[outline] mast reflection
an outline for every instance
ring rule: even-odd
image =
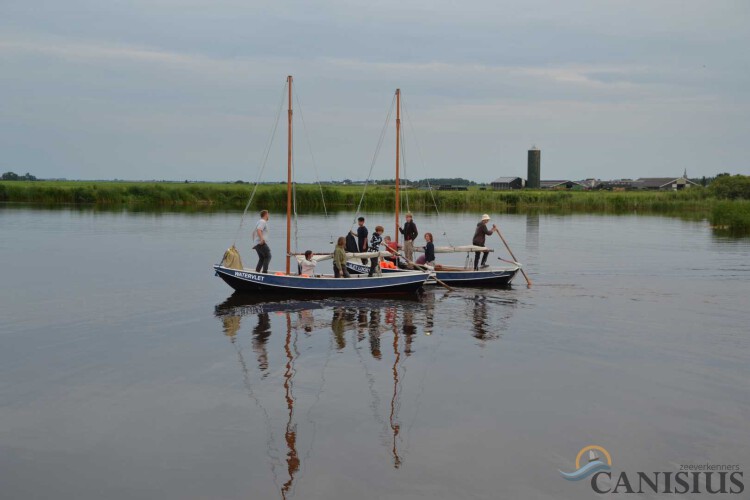
[[[430,293],[415,301],[367,299],[330,299],[315,301],[261,301],[235,294],[214,309],[221,322],[222,332],[236,348],[248,394],[263,412],[267,433],[267,453],[277,491],[282,499],[292,498],[310,454],[305,448],[313,446],[315,423],[310,418],[311,411],[323,393],[328,352],[357,353],[359,364],[364,371],[365,392],[370,398],[370,408],[392,467],[402,469],[405,463],[404,440],[417,417],[418,407],[414,402],[422,392],[429,364],[436,359],[436,347],[441,335],[432,336],[441,323],[435,317],[442,309],[454,316],[462,311],[461,301],[469,304],[468,317],[462,324],[468,324],[472,336],[484,342],[498,337],[500,331],[507,328],[507,320],[515,306],[514,299],[474,294],[444,295]],[[255,320],[247,333],[256,359],[255,369],[246,367],[240,340],[242,336],[241,320],[249,316]],[[298,375],[305,374],[301,381],[317,377],[309,370],[322,370],[320,392],[314,398],[306,387],[294,391]],[[407,363],[423,373],[410,378],[417,386],[404,386]],[[408,405],[409,422],[402,422],[402,402]],[[271,342],[272,333],[282,333],[283,343]],[[445,309],[440,303],[444,300],[456,309]],[[321,365],[321,348],[326,355],[326,362]],[[306,412],[306,417],[298,419],[299,410]],[[311,356],[301,356],[300,352],[312,352]],[[276,439],[282,431],[285,440]],[[321,336],[329,341],[321,344]],[[410,392],[411,399],[403,399]]]
[[[284,375],[284,382],[285,396],[288,412],[288,417],[286,425],[285,438],[288,450],[287,453],[287,467],[289,478],[283,485],[281,489],[282,498],[286,499],[289,492],[293,484],[295,475],[299,471],[300,465],[300,461],[297,450],[297,428],[294,422],[294,409],[295,399],[293,394],[294,362],[295,358],[298,353],[296,349],[296,341],[292,345],[292,323],[290,313],[286,311],[285,315],[286,323],[286,335],[284,348],[287,359]],[[294,354],[291,348],[294,347]]]
[[[394,467],[398,469],[401,465],[402,461],[397,448],[398,437],[400,432],[400,425],[398,422],[397,414],[400,403],[398,400],[399,392],[399,377],[398,368],[401,355],[399,349],[399,335],[395,320],[393,323],[393,339],[394,361],[392,369],[393,377],[393,394],[391,400],[389,422],[393,437],[392,442],[392,451],[394,462]]]

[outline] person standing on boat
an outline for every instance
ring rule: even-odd
[[[490,218],[488,214],[484,214],[481,221],[477,224],[472,243],[474,245],[484,247],[485,245],[485,240],[487,235],[491,235],[496,228],[495,224],[492,225],[491,229],[487,228],[487,223],[489,222]],[[489,267],[486,263],[488,258],[489,252],[485,251],[485,252],[478,251],[475,252],[474,267],[474,271],[479,271],[479,266],[480,254],[483,254],[481,262],[481,268]]]
[[[360,216],[357,221],[358,225],[355,234],[357,238],[358,250],[360,252],[367,252],[368,245],[367,238],[369,233],[367,228],[365,225],[365,218]]]
[[[342,236],[338,238],[334,253],[334,259],[333,266],[335,278],[343,277],[344,278],[349,278],[350,276],[346,266],[346,261],[347,261],[345,248],[346,242],[346,238]]]
[[[271,251],[267,242],[268,234],[268,226],[269,214],[268,210],[262,210],[260,213],[260,218],[256,224],[255,230],[253,233],[253,238],[254,248],[258,254],[259,260],[256,268],[256,272],[260,272],[267,273],[269,264],[271,259]]]
[[[399,228],[400,233],[404,235],[404,243],[403,247],[405,256],[407,262],[413,262],[414,242],[418,234],[417,226],[413,221],[413,217],[411,213],[407,211],[406,216],[406,221],[403,228]],[[413,267],[410,263],[408,267],[412,268]]]
[[[367,252],[368,246],[367,238],[368,236],[368,230],[365,224],[365,218],[361,216],[358,219],[358,227],[356,233],[359,252]],[[367,260],[363,258],[361,263],[366,264]]]
[[[382,241],[383,243],[382,234],[384,230],[383,226],[376,226],[375,231],[371,238],[369,250],[371,252],[379,252]],[[370,268],[368,273],[368,277],[372,277],[375,272],[379,276],[383,275],[382,274],[380,267],[378,263],[379,261],[379,257],[372,257],[370,260]]]

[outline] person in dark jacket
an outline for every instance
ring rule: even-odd
[[[375,231],[371,238],[369,250],[371,252],[378,252],[383,241],[382,236],[384,229],[382,226],[376,226]],[[379,257],[372,257],[370,260],[370,268],[368,273],[368,277],[372,277],[375,272],[379,276],[383,275],[382,274],[379,264]]]
[[[367,252],[368,247],[368,243],[367,239],[369,231],[365,225],[365,217],[358,217],[358,226],[356,232],[359,250],[361,252]]]
[[[472,243],[474,245],[484,247],[485,245],[485,240],[487,235],[491,235],[496,228],[494,223],[491,228],[487,228],[487,223],[489,222],[490,218],[488,214],[484,214],[481,221],[477,224]],[[481,262],[481,268],[489,267],[486,263],[488,258],[489,252],[476,251],[475,253],[474,266],[474,271],[478,271],[479,267],[480,254],[483,254]]]
[[[432,233],[427,232],[424,236],[426,243],[424,249],[424,254],[425,264],[434,267],[435,261],[435,250],[433,242],[433,237]]]
[[[350,231],[345,238],[345,251],[349,253],[355,253],[359,252],[359,248],[356,236]]]
[[[403,228],[399,228],[399,232],[404,235],[404,243],[403,248],[405,257],[408,263],[413,261],[414,243],[419,233],[418,232],[416,224],[414,223],[412,214],[409,211],[406,215],[406,221]]]
[[[361,216],[358,219],[358,225],[355,235],[356,233],[358,248],[358,252],[367,252],[368,246],[367,235],[368,237],[368,230],[365,225],[365,218]],[[367,260],[363,258],[361,263],[366,264]]]

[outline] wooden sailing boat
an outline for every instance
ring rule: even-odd
[[[489,268],[475,271],[468,267],[468,258],[465,267],[437,265],[433,268],[426,266],[421,266],[430,272],[431,279],[427,281],[428,285],[438,283],[456,286],[469,286],[502,287],[510,285],[521,268],[520,263],[513,261],[512,266]],[[396,89],[396,149],[395,172],[395,243],[398,248],[400,221],[400,158],[401,124],[401,94],[400,89]],[[449,246],[435,247],[435,253],[472,253],[478,251],[493,251],[489,248],[470,245],[464,246]],[[370,266],[362,265],[359,260],[349,260],[346,265],[351,274],[367,274]],[[397,274],[408,271],[401,268],[382,268],[383,274]],[[416,251],[423,251],[423,247],[415,247]]]
[[[288,144],[286,242],[286,271],[263,273],[234,264],[227,257],[235,248],[228,250],[221,264],[214,266],[216,274],[235,290],[250,293],[270,293],[288,295],[347,295],[412,293],[418,291],[429,277],[427,273],[418,271],[369,277],[365,276],[354,276],[348,279],[336,278],[330,276],[310,277],[290,274],[292,198],[292,142],[293,134],[292,85],[293,81],[292,76],[287,76],[288,98]],[[362,258],[379,256],[379,251],[371,254],[361,254]],[[331,256],[320,256],[315,260],[322,260]]]

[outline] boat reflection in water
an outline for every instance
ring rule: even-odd
[[[379,430],[379,439],[393,467],[397,469],[403,466],[405,435],[416,419],[421,395],[430,363],[435,360],[442,335],[468,334],[483,341],[499,338],[498,322],[491,326],[488,320],[488,308],[498,304],[505,310],[503,317],[511,315],[515,305],[514,299],[492,299],[473,293],[428,293],[409,299],[357,299],[335,298],[302,301],[294,300],[260,301],[256,298],[236,294],[215,307],[215,316],[221,320],[224,333],[236,349],[246,392],[263,416],[266,436],[267,456],[276,487],[282,498],[292,497],[303,463],[310,457],[315,428],[311,413],[320,400],[326,381],[326,368],[333,355],[354,351],[357,358],[353,366],[350,358],[333,357],[347,362],[346,366],[355,372],[347,373],[346,392],[370,398],[369,409]],[[401,420],[401,405],[404,394],[404,375],[410,360],[418,351],[423,355],[411,369],[423,372],[410,380],[419,382],[419,386],[409,390],[407,426]],[[243,345],[248,334],[257,369],[248,366]],[[283,421],[284,451],[280,452],[276,443]],[[469,309],[466,319],[455,318],[455,312],[463,310],[466,305]],[[461,327],[442,329],[448,318]],[[445,311],[446,303],[452,306],[442,314],[447,318],[435,319],[436,311]],[[363,372],[367,387],[355,387]],[[433,335],[436,324],[441,326],[440,335]],[[300,407],[305,413],[300,426]],[[503,319],[499,327],[508,328]],[[327,406],[319,411],[333,411]],[[340,411],[359,411],[345,408]]]
[[[508,299],[489,296],[481,294],[474,294],[470,297],[467,297],[467,302],[469,307],[472,320],[472,336],[481,341],[494,340],[500,338],[503,331],[508,328],[507,322],[513,313],[514,307],[517,303],[516,299]],[[503,311],[499,316],[495,315],[491,324],[489,318],[488,309]]]

